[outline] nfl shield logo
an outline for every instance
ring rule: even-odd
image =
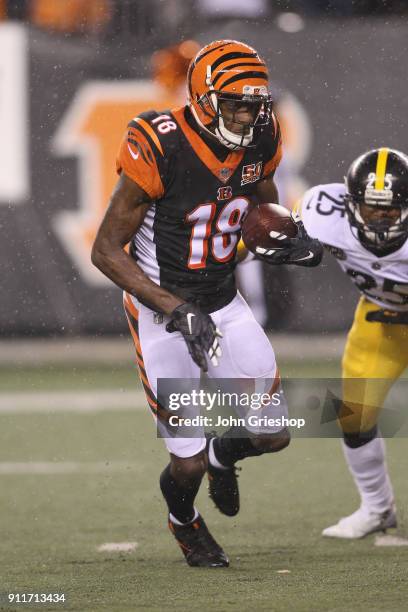
[[[226,168],[222,168],[219,173],[221,180],[225,181],[226,180],[229,178],[230,174],[230,169]]]

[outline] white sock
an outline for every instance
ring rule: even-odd
[[[361,507],[369,512],[377,513],[381,513],[387,510],[392,506],[394,497],[391,482],[388,473],[386,462],[384,439],[377,437],[369,442],[357,448],[350,448],[342,441],[343,450],[348,466],[360,494],[361,500]]]
[[[226,470],[229,469],[227,466],[225,466],[218,461],[215,455],[214,449],[213,446],[214,442],[214,438],[211,438],[209,446],[208,457],[209,462],[213,467]]]
[[[199,513],[197,509],[194,507],[195,514],[192,520],[185,523],[180,522],[175,516],[170,513],[169,512],[169,517],[172,523],[173,523],[180,526],[187,525],[193,522],[199,517]]]

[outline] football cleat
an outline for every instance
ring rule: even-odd
[[[207,476],[208,474],[208,488],[210,497],[220,512],[228,516],[234,516],[239,512],[240,506],[240,502],[237,471],[241,469],[234,466],[224,469],[220,469],[212,466],[208,460]],[[207,438],[207,454],[209,444],[211,438]]]
[[[183,553],[188,564],[192,567],[201,567],[216,568],[229,566],[229,560],[222,549],[211,535],[202,517],[200,515],[196,520],[186,525],[177,525],[170,520],[168,522],[170,530],[176,539]]]
[[[393,528],[397,527],[397,523],[395,506],[393,505],[390,509],[382,513],[373,513],[361,508],[352,514],[339,520],[338,523],[323,530],[322,535],[326,537],[349,539],[358,539],[363,538],[369,534],[381,531],[385,532],[389,528]]]

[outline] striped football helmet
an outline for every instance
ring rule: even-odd
[[[400,246],[408,236],[408,156],[402,152],[384,147],[366,152],[355,160],[351,165],[345,178],[346,191],[345,200],[346,209],[351,227],[354,229],[359,240],[368,249],[380,253]]]
[[[268,73],[266,65],[255,49],[243,43],[232,40],[221,40],[213,42],[201,49],[190,63],[187,77],[188,103],[199,126],[217,138],[220,143],[232,150],[255,146],[260,134],[271,121],[272,107],[272,99],[268,90]],[[233,118],[234,123],[243,125],[239,134],[226,127],[227,122],[222,111],[223,107],[228,109]],[[235,113],[243,107],[250,111],[251,121],[244,123],[235,118]]]

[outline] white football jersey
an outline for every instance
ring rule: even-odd
[[[408,311],[408,239],[399,250],[379,258],[362,245],[354,234],[349,223],[344,203],[345,187],[341,182],[315,186],[307,191],[300,202],[299,211],[301,215],[306,229],[310,236],[319,239],[336,258],[340,266],[356,285],[362,294],[370,301],[384,308],[400,311]]]

